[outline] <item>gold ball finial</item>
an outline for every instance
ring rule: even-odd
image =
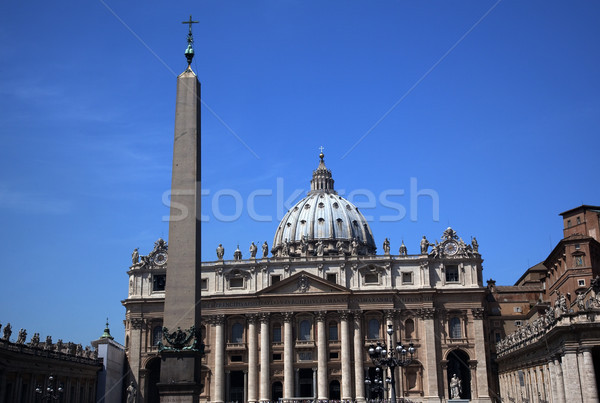
[[[321,152],[319,155],[320,159],[323,160],[324,158],[324,154]]]

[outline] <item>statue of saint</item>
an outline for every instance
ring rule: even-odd
[[[251,258],[255,258],[257,253],[257,247],[254,242],[252,242],[250,248],[250,252]]]
[[[338,240],[336,244],[336,249],[337,249],[339,254],[341,255],[344,254],[343,242],[340,240]]]
[[[450,382],[451,399],[459,399],[462,387],[461,389],[461,380],[456,376],[458,375],[454,374],[453,375]]]
[[[132,264],[135,265],[139,262],[139,255],[138,248],[135,248],[132,254]]]
[[[301,251],[304,255],[308,250],[308,244],[307,240],[306,235],[303,235],[301,239],[300,245],[301,249]]]
[[[39,333],[34,333],[30,341],[30,346],[35,347],[39,347],[40,342],[40,338]]]
[[[390,253],[390,243],[388,238],[385,238],[383,245],[384,254],[387,255],[391,254]]]
[[[263,258],[267,258],[268,254],[268,245],[266,240],[262,246],[262,250]]]
[[[356,238],[353,238],[351,242],[351,255],[355,256],[358,255],[358,242]]]
[[[137,390],[135,386],[133,381],[131,381],[129,386],[128,386],[126,391],[127,393],[127,403],[132,403],[136,402],[137,392]]]
[[[219,245],[216,250],[217,256],[219,261],[223,259],[225,250],[224,249],[222,245],[223,244],[219,244]]]
[[[282,248],[282,256],[289,256],[290,252],[290,246],[288,241],[287,238],[284,241]]]
[[[399,254],[402,256],[406,256],[407,254],[407,248],[402,240],[401,246],[400,246],[399,250]]]
[[[472,242],[472,246],[473,252],[478,253],[478,243],[475,237],[473,237]],[[485,239],[484,240],[485,242]]]
[[[8,341],[10,341],[10,337],[12,333],[11,323],[7,323],[4,329],[3,336],[3,340]]]
[[[26,339],[27,333],[25,329],[21,328],[19,331],[18,336],[16,342],[18,344],[24,344]]]
[[[317,247],[316,252],[317,256],[323,256],[324,254],[324,247],[322,239],[317,242]]]
[[[430,244],[424,235],[420,243],[421,253],[422,254],[427,254],[428,252],[428,248],[430,245]]]
[[[576,302],[578,309],[580,312],[585,310],[584,295],[584,293],[583,292],[579,292],[578,294],[577,292]]]

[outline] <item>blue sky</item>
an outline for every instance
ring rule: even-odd
[[[208,218],[203,227],[202,252],[206,260],[213,260],[219,242],[231,257],[237,243],[247,257],[250,242],[272,242],[283,200],[306,191],[322,145],[337,186],[359,206],[368,204],[368,194],[376,198],[372,208],[365,207],[379,249],[387,236],[395,253],[403,239],[410,253],[417,253],[419,238],[438,239],[449,224],[466,240],[476,235],[484,260],[484,278],[511,285],[526,268],[544,259],[563,234],[559,213],[581,204],[600,204],[600,190],[595,182],[600,124],[599,26],[600,2],[516,1],[216,1],[164,3],[107,1],[43,2],[25,6],[17,1],[0,4],[0,133],[3,145],[0,151],[0,208],[3,279],[0,294],[0,323],[85,344],[101,335],[107,315],[115,338],[122,343],[128,265],[133,247],[147,254],[158,237],[168,238],[167,208],[163,201],[170,185],[176,74],[184,70],[187,27],[181,24],[191,13],[200,23],[194,26],[196,56],[193,66],[202,83],[202,162],[203,212]],[[411,207],[411,179],[418,190],[430,189],[439,196],[439,221],[434,219],[432,198],[419,196],[415,209]],[[258,222],[247,206],[252,198],[255,213],[273,218]],[[407,215],[386,220],[405,209]]]

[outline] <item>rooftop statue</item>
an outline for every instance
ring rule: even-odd
[[[351,242],[351,255],[355,256],[358,255],[358,242],[356,238],[354,237]]]
[[[251,258],[255,258],[257,253],[257,247],[254,242],[252,242],[250,248],[250,252]]]
[[[267,258],[268,254],[268,244],[266,240],[262,246],[262,250],[263,258]]]
[[[322,240],[320,240],[317,242],[316,255],[319,256],[323,256],[324,254],[324,245]]]
[[[474,236],[471,243],[472,245],[473,252],[478,253],[478,246],[479,246],[477,241],[475,237]],[[484,240],[485,242],[485,239]]]
[[[25,329],[21,328],[19,331],[18,336],[16,342],[18,344],[24,344],[26,339],[27,333]]]
[[[10,323],[7,323],[4,329],[3,336],[3,340],[8,341],[10,341],[10,337],[12,333],[12,328]]]
[[[385,238],[383,245],[384,254],[387,255],[391,254],[390,253],[390,242],[388,238]]]
[[[225,251],[222,245],[223,244],[219,244],[219,245],[216,250],[216,252],[218,260],[222,260],[224,256]]]
[[[138,248],[135,248],[132,254],[132,264],[135,265],[139,262],[139,255]]]
[[[428,254],[428,248],[430,245],[430,244],[426,238],[425,234],[420,242],[421,254]]]
[[[40,338],[39,333],[34,333],[30,341],[30,346],[33,347],[39,347],[40,342]]]

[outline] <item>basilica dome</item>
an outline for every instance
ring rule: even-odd
[[[340,254],[359,255],[374,254],[376,249],[372,232],[366,220],[357,207],[347,200],[337,194],[334,188],[334,181],[330,170],[325,167],[324,156],[321,152],[319,166],[313,173],[311,184],[311,189],[308,194],[286,213],[279,225],[275,234],[272,251],[273,256],[277,257],[290,256],[304,256]]]

